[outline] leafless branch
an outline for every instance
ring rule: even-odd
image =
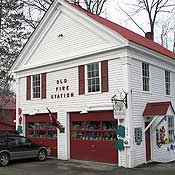
[[[144,34],[146,33],[143,29],[143,28],[139,26],[135,20],[130,16],[132,15],[129,15],[126,11],[121,8],[120,8],[133,22]]]

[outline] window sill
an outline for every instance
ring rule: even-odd
[[[37,101],[41,100],[41,98],[31,98],[31,101]]]
[[[85,95],[85,96],[94,95],[102,94],[102,92],[100,91],[96,92],[89,92],[91,93],[86,92]]]
[[[152,95],[152,92],[150,91],[142,91],[142,94],[145,94]]]
[[[171,95],[166,95],[165,93],[165,97],[169,98],[173,98],[173,95],[169,94]]]

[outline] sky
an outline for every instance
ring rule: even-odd
[[[144,34],[129,18],[120,8],[120,7],[126,11],[128,12],[132,12],[133,6],[132,6],[128,4],[134,3],[138,0],[108,0],[106,13],[105,11],[104,16],[104,17],[131,30],[143,36],[144,36]],[[170,28],[175,28],[175,13],[173,17],[172,14],[166,13],[159,13],[158,16],[156,23],[155,30],[155,41],[159,43],[161,43],[160,35],[161,35],[162,28],[162,24],[168,23],[167,22],[168,20],[171,16],[171,19]],[[149,27],[148,14],[144,11],[143,11],[138,14],[134,16],[134,20],[147,32],[149,31]],[[174,32],[174,31],[175,30],[171,29],[170,30],[167,35],[168,47],[171,51],[173,50]],[[175,1],[173,0],[168,0],[173,2]],[[148,0],[151,1],[153,0]]]

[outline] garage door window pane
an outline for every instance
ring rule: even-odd
[[[33,122],[28,122],[27,124],[27,128],[30,129],[35,129],[35,123]]]
[[[107,130],[116,129],[116,122],[114,121],[102,121],[102,124],[103,130]]]
[[[101,133],[99,132],[87,132],[86,135],[86,140],[101,140]]]
[[[48,138],[56,138],[57,136],[57,131],[56,130],[54,131],[48,131]]]
[[[71,133],[71,139],[74,140],[85,140],[85,133],[84,132],[74,131],[72,132]]]
[[[35,137],[36,135],[34,130],[28,130],[27,132],[27,136],[30,137]]]
[[[52,123],[47,123],[47,128],[50,129],[55,129],[55,125],[54,127]]]
[[[47,122],[38,122],[37,126],[38,126],[39,129],[46,129],[47,124],[45,123]]]
[[[85,123],[82,121],[74,121],[76,122],[72,122],[72,129],[76,129],[83,130],[85,129]]]
[[[38,137],[42,138],[46,138],[47,136],[47,132],[45,130],[42,130],[38,131]]]
[[[89,130],[96,130],[100,129],[100,121],[88,121],[86,124],[86,129]]]
[[[103,132],[102,139],[102,140],[111,141],[115,141],[117,138],[115,132]]]

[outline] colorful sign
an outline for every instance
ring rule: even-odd
[[[114,112],[113,110],[114,115],[114,119],[124,119],[126,116],[126,109],[125,104],[121,101],[117,101],[114,105]]]
[[[22,134],[23,133],[22,120],[22,108],[19,107],[18,110],[18,126],[17,130],[19,134]]]
[[[114,119],[124,119],[126,116],[126,110],[128,105],[127,102],[127,96],[128,94],[122,90],[123,91],[119,91],[118,89],[118,92],[111,98],[112,104],[113,102],[113,107]]]

